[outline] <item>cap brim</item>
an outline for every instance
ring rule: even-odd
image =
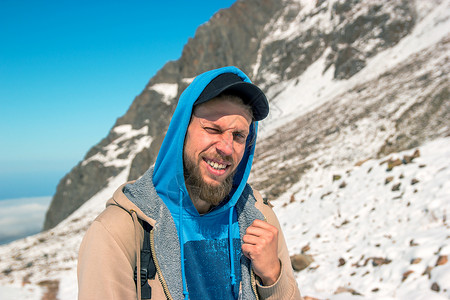
[[[252,106],[253,115],[254,121],[259,121],[267,117],[269,111],[269,107],[267,99],[264,93],[255,85],[251,83],[240,81],[242,82],[236,82],[208,91],[208,93],[202,94],[197,100],[194,105],[204,103],[222,94],[227,94],[239,96],[243,100],[245,104]]]

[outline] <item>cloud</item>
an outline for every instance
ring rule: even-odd
[[[42,228],[46,212],[51,200],[51,197],[36,197],[34,198],[27,198],[4,200],[0,200],[0,244],[4,244],[12,241],[21,238],[40,232]]]

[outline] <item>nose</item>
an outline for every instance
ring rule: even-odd
[[[216,148],[219,153],[225,156],[229,156],[233,154],[233,134],[230,132],[224,132],[224,133],[220,135],[219,140],[216,145]]]

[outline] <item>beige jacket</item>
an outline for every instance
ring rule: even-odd
[[[122,190],[125,184],[114,193],[113,198],[108,201],[105,209],[93,222],[82,241],[79,252],[77,273],[78,277],[78,300],[99,299],[140,299],[140,288],[137,290],[134,280],[134,270],[137,263],[140,268],[140,261],[136,259],[139,255],[142,246],[144,233],[140,220],[148,222],[153,228],[151,234],[152,241],[155,228],[155,221],[147,216],[123,194]],[[257,299],[264,299],[295,300],[302,299],[294,277],[285,240],[276,216],[270,206],[264,203],[259,193],[255,192],[256,208],[262,212],[267,222],[277,227],[279,231],[278,254],[282,267],[282,271],[276,283],[271,286],[263,286],[253,277],[252,283]],[[149,281],[152,291],[152,299],[172,299],[164,277],[162,273],[155,255],[153,255],[157,271],[155,279]]]

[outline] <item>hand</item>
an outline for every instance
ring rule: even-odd
[[[263,285],[271,285],[276,282],[280,274],[281,270],[280,262],[278,258],[278,229],[264,221],[256,220],[247,228],[246,233],[243,237],[242,253],[251,260],[253,269],[255,273],[262,281]]]

